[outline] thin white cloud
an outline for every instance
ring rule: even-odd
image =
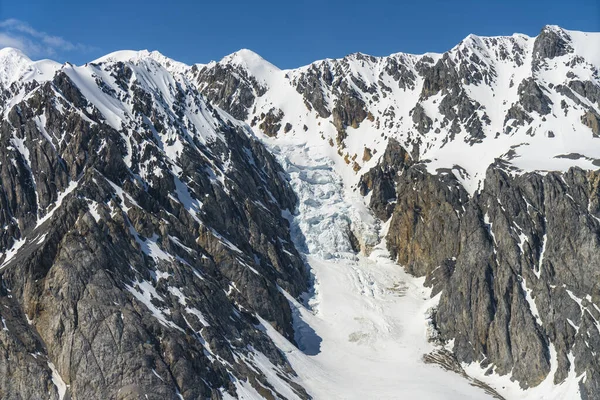
[[[54,57],[64,53],[77,51],[82,52],[88,52],[93,50],[93,48],[79,43],[73,43],[61,37],[48,34],[37,30],[25,22],[15,19],[0,20],[0,48],[5,47],[12,47],[17,48],[32,58],[47,57]]]

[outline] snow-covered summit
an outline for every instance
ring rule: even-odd
[[[60,64],[50,60],[33,61],[19,49],[8,47],[0,49],[0,86],[7,87],[20,80],[33,80],[42,81],[51,78],[55,71],[59,68]]]
[[[7,47],[0,49],[0,82],[2,85],[6,85],[18,79],[25,72],[29,69],[32,63],[32,60],[19,50],[14,48]]]
[[[17,51],[0,51],[0,62],[4,67],[2,85],[18,82],[2,92],[0,108],[4,113],[2,170],[5,188],[18,187],[8,204],[21,214],[0,214],[7,236],[20,231],[3,250],[1,267],[17,261],[19,248],[43,244],[46,236],[32,235],[76,194],[84,224],[119,223],[118,236],[129,237],[131,263],[122,263],[126,274],[118,277],[132,299],[171,334],[190,329],[207,359],[221,361],[229,346],[213,348],[203,336],[212,321],[236,321],[243,313],[221,315],[210,308],[193,309],[183,293],[194,286],[193,276],[208,285],[220,308],[229,310],[240,301],[255,301],[256,316],[279,318],[282,327],[293,319],[268,307],[289,304],[282,293],[290,265],[303,272],[304,263],[292,264],[293,239],[271,227],[288,228],[280,216],[290,215],[298,246],[315,258],[320,309],[306,320],[322,338],[320,359],[307,358],[264,323],[264,327],[299,373],[323,397],[341,396],[336,381],[350,394],[368,398],[375,378],[392,398],[412,379],[420,380],[414,398],[425,388],[446,399],[448,386],[457,390],[452,378],[446,382],[440,369],[423,366],[422,354],[432,347],[424,340],[422,315],[429,303],[419,281],[404,275],[387,257],[383,244],[375,247],[371,260],[355,255],[356,248],[376,245],[380,227],[353,186],[366,171],[389,173],[379,158],[398,143],[411,154],[391,151],[389,158],[417,160],[437,178],[453,174],[472,195],[480,187],[491,164],[512,174],[565,170],[573,166],[596,170],[600,162],[600,87],[598,49],[600,35],[569,31],[550,26],[534,38],[517,34],[505,37],[469,36],[446,53],[415,55],[398,53],[384,58],[355,53],[340,59],[325,59],[297,69],[281,70],[250,50],[241,50],[211,64],[187,66],[153,51],[118,51],[81,66],[44,61],[34,62]],[[560,260],[545,223],[539,223],[538,212],[551,213],[519,194],[517,209],[507,200],[492,208],[482,200],[480,213],[472,213],[474,225],[485,223],[479,243],[487,244],[494,269],[502,260],[529,259],[539,283],[533,297],[513,264],[515,295],[526,306],[554,281],[540,279],[543,260]],[[574,177],[562,182],[572,188],[566,202],[590,213],[585,231],[572,237],[593,237],[597,217],[590,214],[597,203],[575,193]],[[250,356],[266,369],[269,384],[288,394],[288,384],[262,355],[239,350],[233,355],[244,364]],[[211,389],[233,384],[242,398],[253,386],[229,364],[218,367],[226,381],[210,382]],[[407,179],[401,192],[414,194],[429,206],[439,202],[401,170],[386,179]],[[414,222],[449,221],[466,211],[457,205],[442,214],[424,213]],[[138,274],[135,269],[152,260],[158,264],[172,263],[180,267],[154,268],[154,274]],[[440,185],[444,202],[459,192],[465,194],[460,185]],[[384,205],[402,209],[400,198],[380,190]],[[284,186],[288,179],[300,199],[296,218],[283,211],[294,209],[293,193]],[[169,371],[150,369],[146,374],[163,382]],[[587,326],[567,320],[561,326],[583,332]],[[398,370],[398,365],[408,371],[402,380],[383,373]],[[247,282],[276,282],[263,292]],[[259,227],[235,233],[254,217]],[[260,135],[268,149],[255,142],[248,125]],[[584,316],[582,296],[573,314]],[[374,359],[367,378],[363,360]],[[181,314],[199,319],[196,329]],[[528,213],[536,216],[527,225],[520,222]],[[296,340],[308,346],[315,334]],[[361,383],[362,394],[344,382]],[[173,314],[167,304],[183,306]],[[452,257],[452,269],[464,261]],[[271,155],[276,156],[284,170],[279,170]],[[257,293],[272,293],[265,302]],[[480,395],[464,384],[462,391]],[[358,345],[362,351],[347,357]],[[574,222],[586,213],[574,213]],[[341,362],[351,367],[340,372]]]
[[[231,65],[245,70],[251,75],[263,83],[269,83],[274,75],[280,72],[280,69],[253,51],[248,49],[242,49],[224,57],[219,63],[222,65]]]
[[[181,62],[172,59],[155,50],[154,51],[144,50],[123,50],[110,53],[91,62],[94,63],[119,62],[138,62],[145,59],[150,59],[155,61],[171,72],[177,74],[185,72],[189,67],[189,66]]]
[[[237,51],[226,56],[222,58],[221,63],[229,63],[247,67],[249,68],[261,66],[268,64],[272,65],[276,70],[280,69],[267,61],[261,56],[255,52],[251,50],[243,48]]]
[[[88,344],[64,346],[59,337],[95,337],[104,318],[77,327],[77,315],[68,311],[59,318],[74,329],[66,332],[38,313],[25,319],[28,300],[11,298],[12,317],[2,310],[3,337],[16,345],[0,356],[0,364],[11,363],[13,370],[0,386],[3,398],[29,398],[110,397],[108,393],[151,394],[158,398],[231,398],[272,384],[274,398],[309,398],[297,384],[292,369],[252,316],[255,309],[289,339],[293,338],[291,310],[280,288],[296,297],[308,287],[304,263],[292,244],[283,211],[294,207],[296,199],[278,163],[243,124],[207,102],[186,77],[176,71],[181,65],[155,52],[118,52],[84,65],[33,62],[16,50],[3,50],[0,59],[4,74],[0,94],[0,227],[0,269],[3,277],[18,276],[23,284],[11,280],[10,286],[17,291],[35,281],[38,288],[52,287],[53,272],[68,268],[60,285],[80,300],[80,289],[104,281],[90,298],[90,314],[106,313],[118,325],[99,329],[110,333],[124,327],[125,334],[98,347],[114,349],[103,355],[102,370],[115,377],[96,385],[99,369],[87,369],[85,361],[70,374],[61,354],[64,350],[82,359],[97,358]],[[43,303],[48,316],[57,320],[53,305],[61,309],[72,300],[39,291],[39,304]],[[79,236],[89,252],[63,264],[59,254],[74,244],[73,235]],[[169,350],[155,346],[152,357],[158,365],[146,362],[150,353],[143,343],[169,343]],[[40,79],[41,68],[53,66],[58,68]],[[6,301],[7,286],[3,286],[1,300]],[[21,337],[33,339],[23,345]],[[50,356],[45,348],[57,349]],[[48,260],[40,270],[40,259]]]
[[[149,62],[150,68],[161,74],[165,72],[177,80],[188,79],[215,105],[267,135],[286,135],[331,146],[331,155],[352,184],[357,183],[362,171],[374,166],[391,138],[395,138],[417,158],[427,161],[431,171],[460,166],[462,182],[473,192],[484,177],[487,167],[498,159],[508,163],[513,171],[531,171],[564,170],[576,165],[585,168],[594,168],[600,158],[597,141],[600,117],[599,98],[600,34],[567,30],[550,24],[535,37],[519,34],[491,37],[470,35],[444,54],[428,53],[420,55],[397,53],[382,58],[357,52],[340,59],[324,59],[296,69],[282,70],[251,50],[242,49],[218,61],[190,66],[171,59],[156,51],[117,51],[94,60],[92,64],[116,62]],[[17,50],[3,49],[0,81],[4,86],[24,77],[50,78],[59,66],[51,62],[33,62]]]
[[[4,86],[8,85],[17,80],[26,72],[31,68],[31,64],[33,63],[30,58],[25,55],[22,51],[11,47],[6,47],[0,50],[0,83]]]

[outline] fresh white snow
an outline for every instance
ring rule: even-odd
[[[283,111],[282,126],[289,122],[293,129],[285,135],[280,129],[279,136],[315,137],[325,146],[338,135],[332,117],[320,118],[315,110],[309,111],[301,94],[297,92],[294,82],[312,68],[330,68],[334,80],[341,79],[357,92],[375,120],[364,119],[358,127],[346,127],[347,136],[340,156],[337,145],[332,147],[327,155],[338,165],[343,164],[346,155],[363,170],[356,174],[351,168],[340,169],[339,173],[351,177],[350,183],[355,184],[362,173],[377,163],[379,157],[384,151],[389,138],[395,138],[410,151],[416,138],[422,142],[418,151],[421,160],[429,160],[426,167],[433,173],[442,168],[462,167],[466,173],[457,176],[469,193],[474,193],[484,178],[487,167],[498,158],[503,158],[519,171],[565,171],[574,165],[586,169],[595,169],[594,160],[600,158],[600,139],[594,137],[590,129],[580,122],[585,108],[555,91],[552,87],[568,84],[567,72],[575,73],[575,79],[598,81],[593,71],[599,64],[600,34],[563,30],[571,39],[575,53],[547,60],[548,66],[534,73],[531,69],[533,46],[535,38],[520,34],[507,37],[482,37],[471,35],[448,52],[450,59],[458,63],[462,57],[472,54],[481,60],[483,67],[493,71],[490,83],[464,84],[465,93],[483,107],[475,112],[481,118],[485,111],[491,122],[482,126],[485,136],[480,143],[468,144],[469,135],[464,128],[453,140],[447,141],[449,124],[445,125],[439,107],[443,95],[439,93],[421,102],[426,114],[433,119],[432,129],[425,135],[416,133],[410,113],[420,97],[423,78],[416,74],[414,89],[401,89],[396,81],[385,71],[387,60],[391,58],[414,72],[416,63],[428,56],[435,62],[441,58],[440,54],[415,55],[399,53],[386,57],[367,57],[357,54],[350,55],[341,60],[323,60],[304,67],[282,71],[251,51],[241,50],[223,58],[218,64],[240,67],[267,89],[266,94],[257,98],[249,113],[246,123],[275,107]],[[514,128],[510,133],[505,130],[505,116],[507,111],[519,98],[518,88],[521,81],[534,76],[553,104],[551,113],[544,116],[531,112],[532,122]],[[356,86],[351,77],[361,80],[368,86],[380,81],[391,90],[388,95],[367,93]],[[500,57],[501,48],[511,54],[522,53],[522,64]],[[336,97],[331,87],[323,86],[324,96],[330,110]],[[362,156],[365,146],[377,153],[370,161],[363,161]],[[600,112],[599,106],[580,96],[576,96],[586,106]],[[567,115],[559,106],[564,98],[569,108]],[[585,61],[577,63],[571,62],[576,55],[583,56]],[[578,158],[560,157],[568,154],[580,154]],[[547,29],[560,29],[552,26]]]
[[[492,398],[481,389],[470,385],[465,379],[436,365],[423,363],[422,356],[437,348],[426,339],[431,334],[428,322],[430,308],[436,306],[439,296],[431,299],[429,289],[423,287],[423,279],[414,277],[404,272],[403,268],[390,259],[383,239],[388,224],[381,226],[369,215],[364,202],[351,188],[354,181],[347,165],[335,163],[328,155],[330,149],[308,133],[303,140],[297,136],[261,138],[276,156],[290,177],[290,181],[299,198],[297,214],[286,213],[292,224],[292,236],[297,247],[304,255],[314,277],[314,287],[303,305],[286,294],[294,311],[297,348],[265,322],[261,324],[279,348],[283,351],[298,375],[298,381],[315,399],[387,399],[410,398],[437,399],[485,399]],[[543,383],[524,391],[506,375],[485,375],[486,370],[476,363],[462,365],[468,375],[487,384],[508,399],[556,399],[579,398],[578,383],[585,376],[576,376],[574,369],[563,383],[555,385],[553,380],[557,365],[556,352],[551,345],[551,372]],[[366,246],[374,246],[369,256],[351,254],[348,239],[342,234],[349,225],[360,232]],[[521,281],[523,291],[536,320],[541,323],[536,305],[526,282]],[[251,390],[245,382],[235,382],[243,398],[254,399]]]
[[[0,49],[0,86],[8,87],[14,82],[19,80],[30,81],[34,79],[40,82],[51,78],[61,65],[59,63],[49,60],[33,61],[18,49],[8,47]]]
[[[59,400],[63,400],[65,397],[66,392],[68,387],[61,377],[56,368],[52,362],[48,361],[48,366],[52,372],[52,381],[56,388],[58,392],[59,398]]]
[[[185,331],[165,317],[171,313],[167,308],[161,308],[153,304],[152,300],[164,302],[163,297],[157,293],[155,288],[151,282],[144,280],[133,281],[132,285],[124,285],[127,289],[134,297],[148,308],[156,319],[163,325],[166,327],[174,328],[183,332]]]
[[[5,257],[1,265],[0,264],[0,269],[4,268],[14,257],[22,246],[26,243],[26,239],[24,238],[20,238],[22,239],[17,240],[13,243],[12,247],[7,250],[6,252],[2,253],[0,253],[0,257],[5,256]]]
[[[550,356],[550,371],[545,380],[537,386],[526,390],[521,389],[517,382],[512,381],[508,375],[500,376],[496,374],[484,375],[486,369],[481,368],[478,363],[462,366],[468,374],[473,377],[481,380],[493,387],[502,395],[509,400],[515,399],[524,400],[539,400],[554,399],[558,400],[567,399],[577,399],[581,398],[578,385],[580,380],[586,376],[584,375],[576,376],[573,363],[567,379],[558,385],[553,384],[554,376],[558,368],[557,353],[554,344],[549,344]]]
[[[74,180],[69,183],[66,189],[62,192],[58,194],[56,202],[52,205],[50,210],[47,210],[45,215],[37,220],[36,228],[40,226],[51,218],[56,210],[59,209],[64,199],[77,188],[79,181]]]

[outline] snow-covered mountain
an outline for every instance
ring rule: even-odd
[[[2,318],[0,369],[4,372],[0,390],[3,398],[156,398],[219,398],[259,390],[289,398],[308,397],[304,389],[293,383],[296,375],[265,332],[264,324],[293,342],[292,315],[285,295],[296,297],[307,290],[308,275],[302,259],[293,245],[283,210],[295,208],[296,198],[279,165],[245,125],[207,103],[185,77],[171,74],[149,53],[126,63],[110,57],[82,66],[31,61],[15,50],[3,50],[5,63],[0,144],[0,258]]]
[[[2,345],[0,393],[9,398],[308,398],[398,398],[400,392],[414,398],[594,398],[600,395],[600,366],[595,355],[600,349],[600,184],[600,35],[546,26],[538,36],[482,37],[471,35],[445,54],[370,56],[359,53],[283,71],[249,50],[241,50],[217,62],[188,66],[152,51],[117,51],[82,66],[30,60],[16,49],[0,49],[0,252]]]
[[[246,49],[211,64],[193,66],[187,74],[208,99],[270,138],[267,143],[295,142],[331,160],[352,204],[355,191],[365,195],[372,211],[382,221],[388,221],[385,237],[392,257],[412,274],[426,277],[425,284],[440,296],[432,320],[439,339],[469,374],[491,385],[508,398],[597,398],[600,372],[596,357],[600,337],[597,281],[600,273],[600,261],[595,255],[599,247],[598,170],[600,163],[600,34],[571,31],[547,25],[538,36],[482,37],[471,35],[445,54],[410,55],[401,53],[379,58],[356,53],[339,60],[323,60],[295,70],[281,70]],[[363,222],[365,213],[358,210],[352,219],[353,234],[368,252],[373,236]],[[455,366],[444,352],[430,356],[433,361]]]
[[[510,37],[480,37],[471,35],[447,53],[415,55],[400,53],[385,57],[374,57],[356,53],[338,60],[328,59],[294,70],[280,70],[249,50],[241,50],[216,63],[193,66],[189,74],[197,83],[200,91],[219,106],[268,135],[293,135],[312,136],[332,145],[333,151],[358,171],[372,167],[386,147],[388,138],[394,138],[416,158],[427,161],[428,171],[455,167],[462,183],[472,194],[485,176],[486,168],[497,159],[505,160],[517,171],[566,170],[573,165],[593,169],[600,150],[595,139],[599,134],[599,95],[600,34],[567,31],[555,26],[546,26],[537,38],[516,34]]]

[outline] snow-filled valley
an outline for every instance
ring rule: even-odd
[[[240,111],[235,107],[241,88],[230,98],[222,94],[223,87],[212,87],[213,72],[225,67],[246,84],[256,98],[246,106],[246,121],[285,167],[300,201],[298,214],[293,217],[297,246],[305,255],[314,277],[314,289],[305,306],[298,305],[297,339],[305,354],[290,348],[290,359],[304,386],[318,398],[369,398],[376,386],[378,398],[417,398],[490,397],[480,388],[474,388],[460,376],[423,362],[423,356],[436,348],[427,341],[427,312],[440,298],[430,299],[430,291],[423,288],[423,279],[414,278],[389,259],[384,241],[386,225],[376,221],[365,206],[369,199],[357,195],[357,183],[363,172],[378,164],[390,138],[395,138],[433,173],[451,169],[471,197],[482,190],[490,165],[496,163],[515,177],[532,171],[542,175],[575,167],[590,170],[597,169],[600,158],[597,130],[586,124],[581,112],[588,109],[596,116],[600,103],[582,91],[564,98],[566,85],[576,89],[576,79],[598,85],[598,34],[567,31],[553,26],[544,28],[543,33],[563,38],[571,50],[544,55],[542,40],[517,34],[510,37],[483,38],[471,35],[447,53],[416,56],[403,53],[382,58],[353,54],[341,60],[323,60],[295,70],[281,70],[247,49],[206,65],[198,65],[199,74],[189,73],[208,97],[214,94],[227,110]],[[548,355],[550,370],[543,382],[525,390],[508,375],[497,376],[483,360],[460,366],[474,379],[484,383],[506,398],[581,398],[579,383],[586,380],[569,354],[568,374],[559,380],[556,374],[560,360],[550,342]],[[365,253],[353,255],[348,231],[355,233]],[[473,138],[470,124],[480,116],[484,135]],[[538,315],[536,302],[530,294],[526,296],[532,315]],[[357,97],[367,111],[362,116],[352,108]],[[529,86],[535,86],[536,105],[529,104]],[[430,74],[422,72],[424,62],[435,66]],[[530,113],[525,119],[519,115],[521,105]],[[460,111],[466,98],[474,107]],[[270,131],[270,116],[279,124]],[[453,67],[459,77],[452,83]],[[400,77],[393,71],[402,65]],[[444,111],[447,102],[454,111]],[[419,106],[426,117],[420,120]],[[341,104],[350,109],[338,111]],[[523,293],[530,293],[522,282]],[[524,253],[522,238],[520,252]]]
[[[581,377],[572,372],[567,380],[556,386],[552,381],[552,372],[539,387],[524,390],[507,376],[488,375],[477,363],[462,365],[469,378],[424,361],[424,355],[443,348],[428,339],[435,334],[429,322],[430,312],[436,307],[439,296],[431,297],[431,290],[423,286],[425,278],[415,278],[391,259],[385,243],[387,224],[382,224],[370,214],[365,202],[341,176],[344,172],[327,156],[328,146],[296,138],[262,138],[289,175],[291,184],[300,199],[296,215],[289,214],[295,244],[304,257],[313,277],[313,290],[305,295],[302,303],[287,295],[294,308],[297,348],[264,322],[263,325],[271,338],[286,355],[299,377],[298,381],[316,399],[489,399],[499,395],[507,399],[567,399],[579,397],[578,383]],[[349,226],[353,226],[367,239],[360,254],[353,253],[348,233]],[[250,391],[247,398],[263,398]],[[478,381],[484,385],[471,384]]]
[[[299,382],[316,399],[486,399],[495,397],[483,388],[470,383],[477,379],[508,399],[541,399],[576,398],[578,394],[577,384],[580,377],[572,376],[560,385],[553,385],[551,375],[541,386],[525,391],[507,377],[489,376],[476,364],[462,366],[469,375],[469,379],[435,364],[426,363],[423,356],[441,348],[428,340],[432,334],[429,322],[430,313],[440,296],[430,298],[431,290],[423,286],[424,278],[415,278],[391,259],[385,244],[386,224],[382,224],[370,214],[362,198],[344,181],[335,164],[327,155],[328,147],[297,138],[271,139],[262,135],[264,141],[290,176],[291,183],[299,198],[298,212],[290,217],[295,245],[304,256],[313,277],[313,291],[305,295],[303,304],[287,296],[294,309],[297,348],[264,322],[267,332],[284,353],[299,376]],[[367,240],[362,253],[354,254],[347,230],[354,224]]]
[[[348,190],[330,158],[323,154],[324,148],[292,140],[279,139],[270,141],[265,139],[291,177],[291,183],[299,198],[299,210],[291,219],[296,228],[293,237],[299,249],[303,251],[314,278],[314,292],[307,295],[305,305],[290,299],[296,309],[295,317],[296,339],[301,350],[297,349],[272,329],[267,331],[284,352],[299,376],[300,382],[316,399],[396,399],[400,398],[447,399],[473,399],[488,398],[484,390],[470,385],[468,381],[451,372],[444,371],[440,366],[423,363],[423,355],[435,349],[427,340],[427,311],[437,301],[429,296],[430,290],[423,287],[423,279],[412,277],[391,260],[383,242],[379,242],[368,255],[353,253],[347,233],[349,224],[369,221],[372,240],[377,234],[384,236],[373,217],[367,218],[365,205]],[[353,215],[362,215],[362,221],[351,221]]]

